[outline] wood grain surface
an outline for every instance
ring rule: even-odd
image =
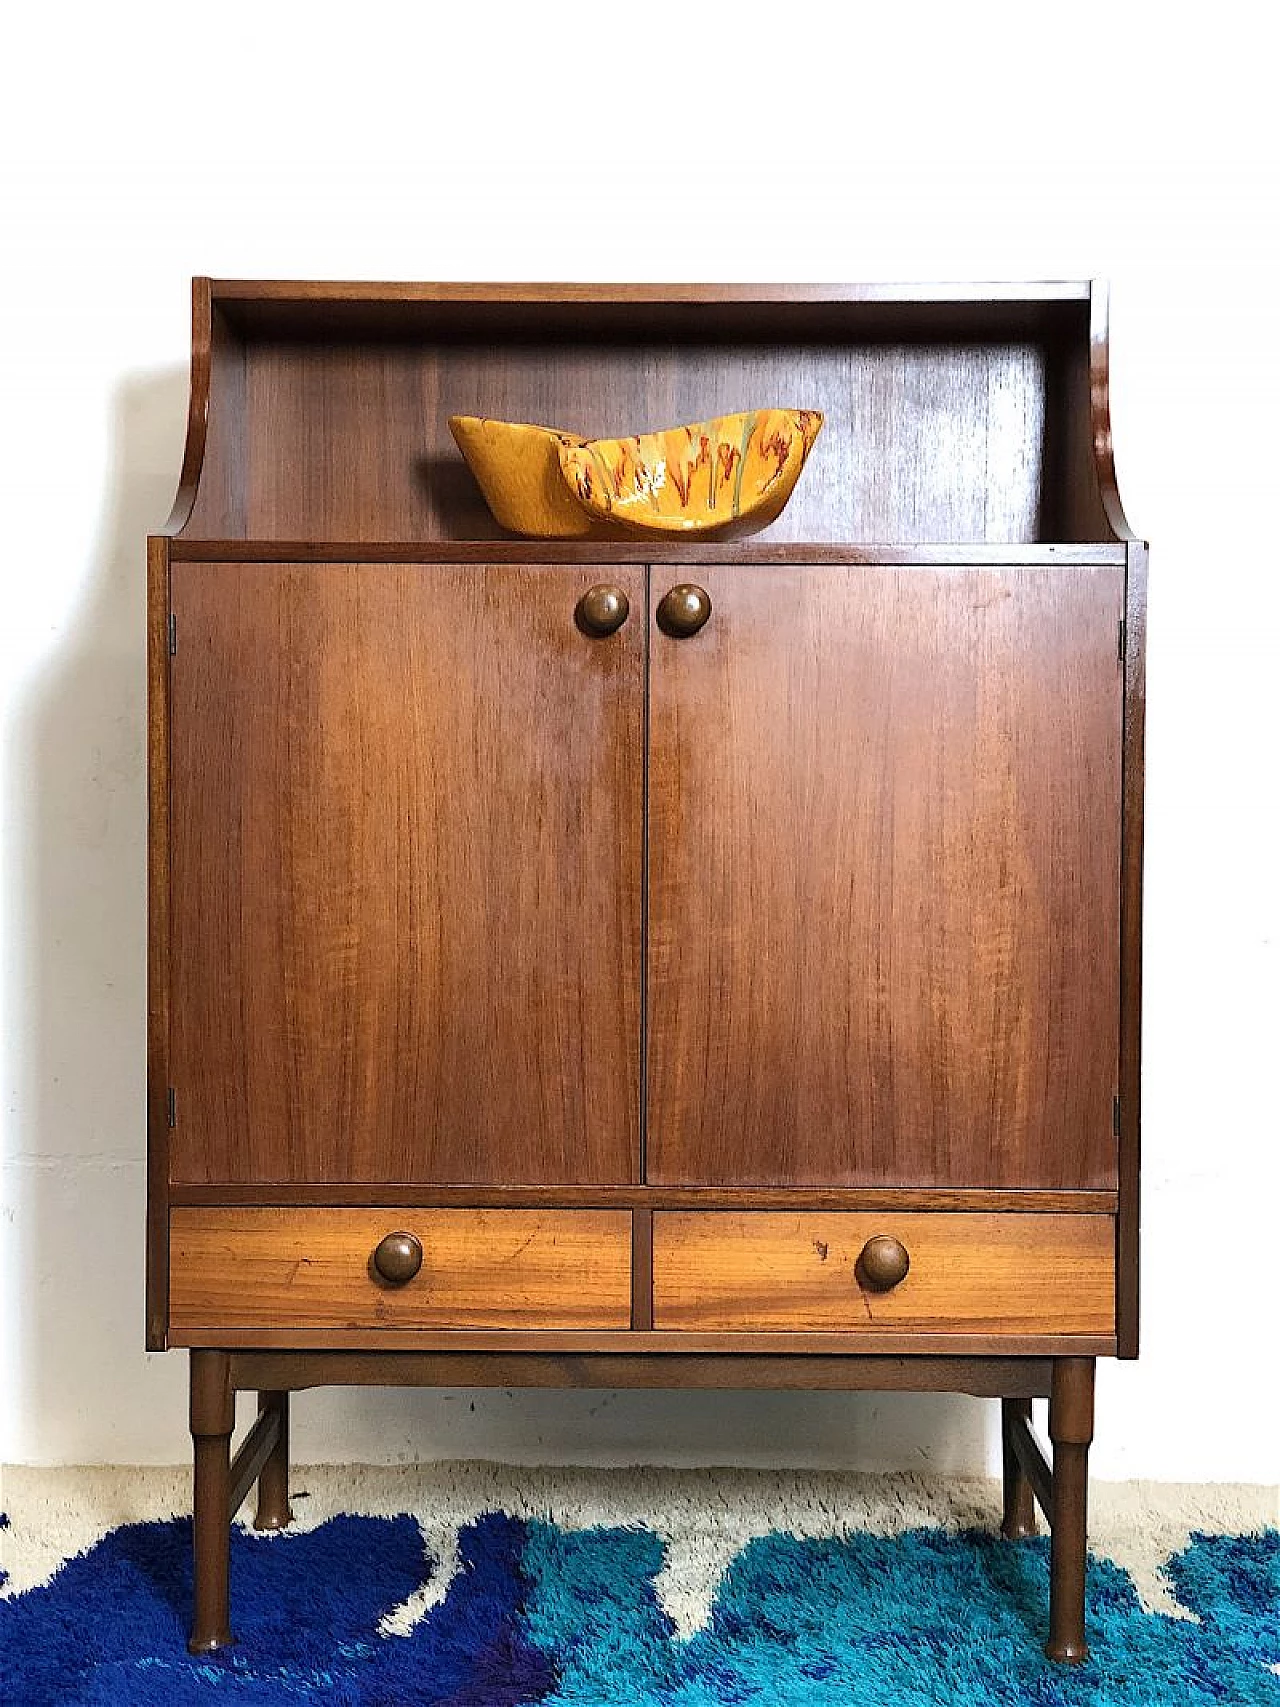
[[[337,1182],[281,1185],[178,1184],[169,1188],[170,1202],[196,1206],[379,1205],[390,1201],[417,1206],[537,1207],[720,1208],[832,1209],[975,1210],[998,1212],[1116,1213],[1116,1191],[1059,1191],[1055,1192],[893,1188],[885,1187],[821,1189],[621,1186],[536,1186],[508,1184],[485,1186],[395,1185]]]
[[[448,417],[457,413],[540,422],[592,437],[615,437],[772,405],[822,410],[827,423],[785,512],[759,537],[780,541],[1027,541],[1037,539],[1044,501],[1045,389],[1051,354],[1034,339],[855,341],[645,342],[622,338],[587,346],[535,337],[442,342],[383,340],[331,342],[257,336],[243,345],[244,400],[232,440],[211,433],[205,452],[208,471],[189,524],[194,533],[274,538],[481,540],[504,537],[448,432]],[[215,411],[222,420],[237,406],[229,389]],[[1082,376],[1078,403],[1087,420],[1087,381]],[[243,463],[240,476],[223,467],[233,455]]]
[[[204,281],[208,300],[248,338],[323,339],[335,345],[366,341],[451,344],[550,341],[553,345],[592,348],[640,339],[660,346],[729,343],[760,346],[805,340],[880,342],[905,339],[994,341],[1009,337],[1050,338],[1072,328],[1083,339],[1092,289],[1088,281],[878,283],[872,284],[652,284],[282,281]]]
[[[590,566],[558,567],[177,564],[172,588],[179,643],[172,670],[173,1081],[177,1099],[171,1178],[181,1182],[630,1182],[638,1177],[644,571],[611,567],[637,613],[614,637],[588,640],[573,624],[576,599],[599,577]]]
[[[436,541],[389,539],[361,543],[361,560],[366,562],[443,563],[588,564],[602,568],[613,563],[705,565],[752,564],[765,567],[811,563],[846,564],[893,564],[935,566],[1125,565],[1126,547],[1118,543],[994,542],[893,544],[844,541],[789,541],[756,537],[727,541],[637,535],[634,539],[567,541],[514,539]],[[320,539],[200,538],[185,535],[170,542],[173,561],[349,562],[352,554],[351,540]]]
[[[702,1331],[817,1331],[919,1328],[923,1332],[1109,1334],[1115,1330],[1112,1218],[1101,1216],[896,1214],[658,1212],[653,1217],[654,1328]],[[901,1241],[910,1255],[907,1277],[889,1291],[876,1292],[859,1282],[855,1264],[867,1240],[885,1233]]]
[[[1109,425],[1107,290],[1101,281],[839,285],[626,285],[217,280],[193,280],[192,401],[181,490],[166,530],[197,540],[225,537],[314,540],[327,516],[339,541],[480,539],[500,537],[446,435],[449,411],[544,421],[606,436],[705,417],[726,387],[736,395],[724,408],[806,404],[828,413],[827,447],[816,491],[771,531],[776,540],[1099,540],[1131,537],[1115,487]],[[736,398],[740,381],[769,393]],[[794,383],[812,388],[807,401],[789,395]]]
[[[168,1112],[171,963],[170,956],[170,751],[169,660],[170,540],[154,535],[147,542],[147,688],[148,768],[147,849],[148,879],[147,1002],[147,1178],[145,1312],[147,1349],[164,1348],[167,1318],[169,1125]]]
[[[202,1326],[228,1333],[247,1328],[277,1327],[406,1329],[472,1327],[528,1329],[627,1329],[631,1319],[631,1218],[625,1211],[404,1210],[177,1210],[173,1212],[170,1238],[172,1326],[176,1336]],[[374,1249],[387,1233],[411,1232],[425,1252],[420,1272],[403,1286],[380,1283],[370,1266]]]
[[[1123,575],[1119,569],[698,568],[693,577],[712,597],[712,619],[690,640],[651,636],[647,1181],[658,1184],[1114,1189],[1117,1176],[1113,1113],[1118,1071],[1119,853]],[[654,606],[677,572],[653,572]]]
[[[450,411],[537,420],[605,437],[765,405],[821,407],[828,415],[825,452],[770,537],[783,540],[1098,540],[1130,537],[1115,489],[1109,429],[1107,291],[1099,281],[788,286],[376,283],[194,279],[192,405],[181,491],[167,530],[190,536],[314,540],[329,522],[334,540],[477,540],[500,537],[446,434]]]
[[[1120,1206],[1117,1222],[1118,1323],[1119,1356],[1136,1359],[1139,1347],[1140,1260],[1141,1071],[1144,802],[1145,780],[1145,668],[1147,609],[1148,549],[1144,543],[1130,543],[1126,585],[1126,619],[1123,838],[1121,911],[1120,1044]]]
[[[871,282],[770,282],[398,281],[218,279],[198,280],[215,301],[260,304],[348,306],[357,311],[402,305],[423,307],[432,317],[444,305],[482,313],[505,304],[573,305],[588,330],[595,310],[615,304],[632,309],[645,305],[716,309],[716,317],[738,305],[753,309],[780,305],[889,306],[914,314],[932,304],[940,307],[1083,302],[1090,298],[1089,280]]]
[[[221,1326],[174,1329],[169,1346],[293,1352],[464,1352],[583,1357],[621,1353],[640,1355],[775,1355],[860,1357],[865,1354],[918,1357],[1010,1357],[1115,1356],[1116,1334],[990,1331],[934,1331],[867,1326],[832,1332],[770,1330],[755,1332],[673,1330],[657,1332],[592,1328],[587,1330],[491,1328],[302,1327],[284,1323],[266,1327],[232,1328]]]

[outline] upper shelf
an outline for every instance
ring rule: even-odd
[[[165,532],[191,540],[478,543],[508,538],[492,519],[446,427],[454,412],[530,421],[611,437],[768,405],[822,409],[827,423],[786,511],[756,540],[771,544],[1111,542],[1131,538],[1115,486],[1108,407],[1106,290],[1087,283],[807,286],[358,284],[193,280],[192,408],[180,491]]]

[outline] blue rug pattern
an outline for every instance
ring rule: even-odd
[[[719,1586],[710,1626],[681,1642],[653,1591],[663,1542],[646,1528],[573,1531],[492,1512],[461,1531],[461,1567],[443,1599],[408,1636],[381,1636],[378,1621],[431,1576],[419,1527],[411,1517],[337,1516],[313,1531],[265,1538],[236,1530],[232,1539],[232,1596],[238,1646],[207,1659],[184,1652],[190,1593],[190,1523],[182,1519],[123,1526],[62,1567],[49,1583],[0,1603],[0,1701],[7,1707],[169,1707],[326,1702],[331,1707],[679,1707],[761,1703],[763,1707],[935,1707],[1084,1707],[1279,1706],[1280,1534],[1196,1536],[1168,1567],[1177,1595],[1199,1623],[1143,1611],[1126,1573],[1105,1561],[1091,1561],[1088,1629],[1094,1657],[1079,1669],[1052,1667],[1041,1654],[1047,1603],[1047,1543],[1041,1538],[1011,1544],[987,1533],[919,1529],[895,1538],[859,1533],[838,1539],[802,1539],[775,1533],[744,1546]]]

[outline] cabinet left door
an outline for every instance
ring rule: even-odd
[[[638,1179],[645,570],[636,567],[241,563],[176,563],[171,577],[176,649],[171,661],[172,1180],[183,1183],[628,1183]],[[610,635],[589,635],[574,619],[580,598],[601,581],[623,590],[632,616]]]

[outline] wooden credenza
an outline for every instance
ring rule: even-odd
[[[1082,1657],[1086,1482],[1095,1357],[1136,1355],[1143,643],[1146,555],[1119,510],[1109,443],[1105,293],[1096,286],[634,287],[288,284],[195,281],[192,405],[181,491],[167,529],[150,540],[151,829],[148,1345],[191,1347],[196,1514],[195,1650],[229,1642],[227,1522],[256,1481],[260,1526],[287,1523],[288,1392],[329,1383],[956,1389],[1003,1399],[1006,1534],[1029,1533],[1038,1499],[1052,1526],[1051,1655]],[[537,420],[599,436],[775,402],[824,410],[827,425],[787,511],[747,540],[533,542],[500,535],[447,434],[452,412]],[[609,635],[582,621],[583,599],[603,586],[625,595],[628,618]],[[232,1458],[233,1394],[259,1391],[260,1419]],[[1050,1396],[1051,1464],[1029,1421],[1034,1396]],[[701,622],[669,623],[672,592]]]

